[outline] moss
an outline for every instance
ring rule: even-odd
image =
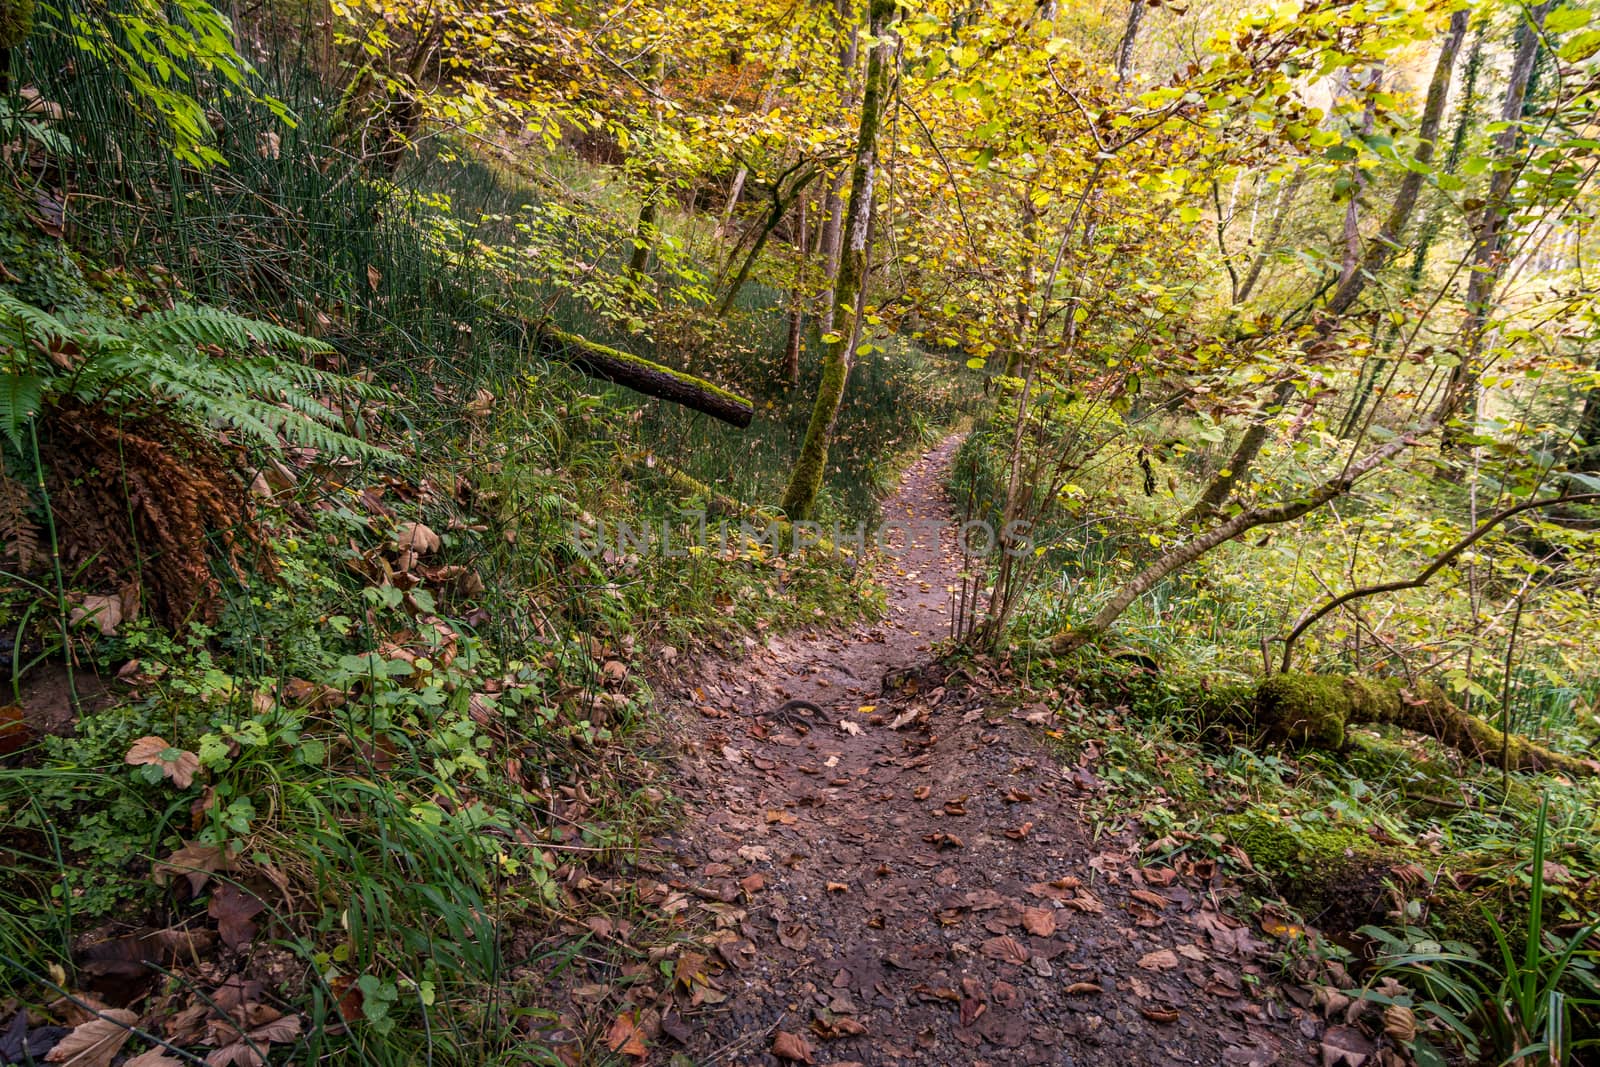
[[[1261,724],[1275,737],[1292,743],[1339,749],[1344,747],[1348,701],[1344,681],[1336,677],[1298,674],[1276,674],[1261,682],[1256,691],[1256,707]]]
[[[1246,853],[1257,870],[1271,878],[1279,892],[1314,923],[1330,932],[1347,931],[1382,919],[1388,908],[1387,880],[1393,867],[1405,861],[1404,853],[1378,845],[1361,830],[1337,824],[1301,825],[1259,808],[1223,820],[1222,829],[1230,841]]]

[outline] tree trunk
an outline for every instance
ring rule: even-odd
[[[799,28],[799,19],[785,37],[775,58],[772,71],[757,105],[756,114],[763,117],[771,111],[778,86],[778,80],[789,59],[795,35]],[[725,236],[730,230],[732,219],[748,176],[748,168],[740,165],[731,184],[727,201],[718,226],[718,233]]]
[[[1386,263],[1397,247],[1420,193],[1424,174],[1408,169],[1388,216],[1357,267],[1347,271],[1325,308],[1327,316],[1317,329],[1320,336],[1329,335],[1369,282]],[[1270,432],[1269,418],[1292,398],[1295,386],[1291,380],[1276,387],[1267,405],[1254,417],[1226,466],[1221,468],[1182,521],[1186,524],[1204,519],[1216,513],[1228,501],[1234,489],[1256,459]],[[1467,25],[1467,12],[1454,13],[1430,81],[1419,128],[1418,162],[1431,164],[1456,59]],[[1254,286],[1260,263],[1260,256],[1240,290],[1246,294]],[[1274,220],[1272,240],[1276,239],[1279,221]]]
[[[1430,736],[1477,762],[1525,772],[1555,772],[1574,777],[1588,777],[1600,772],[1600,764],[1555,752],[1521,737],[1509,736],[1455,705],[1438,686],[1425,682],[1410,686],[1400,679],[1367,680],[1361,678],[1279,673],[1263,681],[1257,688],[1253,710],[1254,724],[1279,739],[1296,744],[1338,750],[1345,746],[1350,725],[1392,725]]]
[[[1116,68],[1118,81],[1126,82],[1131,71],[1133,53],[1137,42],[1137,37],[1145,6],[1144,0],[1132,0],[1125,25],[1125,31],[1119,43],[1116,55]]]
[[[802,284],[802,273],[809,250],[809,236],[806,203],[802,198],[797,219],[796,250],[796,280],[789,293],[788,329],[785,343],[783,372],[785,382],[792,387],[799,384],[800,359],[804,330],[804,288]]]
[[[833,332],[835,323],[836,287],[841,258],[841,240],[844,210],[843,196],[846,173],[843,169],[830,181],[823,208],[823,228],[819,245],[824,261],[825,284],[819,315],[819,330],[823,335]],[[840,65],[845,84],[841,97],[841,112],[847,114],[853,106],[853,82],[858,61],[859,29],[852,16],[853,0],[839,0],[838,11],[849,30],[840,52]]]
[[[1500,256],[1504,225],[1509,215],[1508,200],[1521,168],[1514,165],[1514,157],[1519,148],[1526,93],[1542,41],[1542,25],[1553,0],[1549,0],[1526,10],[1526,20],[1520,23],[1516,32],[1514,57],[1499,117],[1505,125],[1494,137],[1494,162],[1489,190],[1476,228],[1466,295],[1466,355],[1451,371],[1449,388],[1462,396],[1462,425],[1447,428],[1444,444],[1447,451],[1461,451],[1464,436],[1473,432],[1478,409],[1476,365],[1487,323],[1493,294],[1505,265]]]
[[[525,322],[525,326],[537,332],[537,352],[544,357],[569,364],[588,375],[621,385],[648,396],[669,401],[713,417],[742,429],[748,426],[753,416],[753,406],[750,401],[702,379],[562,331]]]
[[[653,165],[646,173],[644,198],[637,224],[628,269],[630,276],[641,281],[659,233],[659,191],[656,187],[659,177]],[[652,84],[656,95],[652,104],[652,117],[654,125],[658,131],[662,118],[660,95],[664,72],[662,55],[658,52],[652,60]]]
[[[822,374],[807,433],[781,504],[790,520],[811,519],[825,474],[829,446],[851,366],[859,316],[856,311],[863,296],[872,223],[873,194],[876,177],[878,127],[885,106],[889,73],[896,45],[888,34],[898,11],[895,0],[870,0],[867,32],[875,44],[869,54],[861,107],[845,232],[847,243],[841,252],[840,269],[831,303],[853,311],[850,329],[835,329],[836,340],[824,346]]]

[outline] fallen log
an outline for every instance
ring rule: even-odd
[[[743,430],[753,419],[753,402],[709,381],[556,328],[548,319],[535,320],[460,290],[461,296],[478,310],[520,330],[532,343],[534,350],[544,358],[568,364],[583,373],[613,383],[654,398],[661,399],[704,413]]]
[[[535,332],[538,352],[547,358],[568,364],[588,375],[623,386],[645,395],[668,401],[711,416],[741,429],[748,427],[753,417],[753,402],[705,380],[546,325],[524,323]]]
[[[1600,763],[1556,752],[1522,737],[1504,733],[1454,704],[1436,684],[1424,683],[1409,684],[1399,679],[1376,679],[1280,672],[1259,683],[1250,712],[1256,724],[1274,738],[1294,744],[1334,749],[1345,748],[1347,729],[1355,725],[1392,725],[1432,737],[1472,760],[1517,771],[1561,773],[1573,777],[1600,775]]]

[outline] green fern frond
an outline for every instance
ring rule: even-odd
[[[131,320],[94,315],[54,316],[0,289],[0,338],[9,333],[16,341],[5,347],[13,366],[0,368],[0,427],[20,449],[21,429],[45,404],[69,390],[82,401],[132,409],[155,405],[186,415],[198,423],[230,426],[262,446],[277,452],[283,440],[336,455],[383,463],[395,456],[343,431],[343,417],[323,397],[395,403],[399,397],[377,386],[301,364],[285,355],[329,352],[327,344],[275,325],[204,306],[181,305]],[[71,344],[76,350],[70,374],[42,355],[38,345]],[[258,355],[264,345],[273,355]]]

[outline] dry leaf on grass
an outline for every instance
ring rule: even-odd
[[[132,1034],[130,1028],[138,1020],[135,1012],[119,1009],[108,1009],[74,1028],[45,1056],[46,1062],[74,1067],[107,1067]]]
[[[243,1038],[214,1051],[207,1056],[206,1061],[209,1067],[263,1067],[267,1062],[262,1054],[267,1051],[272,1043],[286,1043],[293,1040],[300,1034],[300,1017],[291,1015],[277,1018],[249,1030]]]
[[[228,947],[236,951],[253,941],[257,928],[252,919],[266,907],[256,896],[230,883],[223,883],[213,892],[207,913],[218,921],[219,933]]]
[[[162,774],[180,788],[189,788],[199,767],[199,757],[194,753],[171,746],[160,736],[144,736],[135,741],[125,756],[125,761],[128,765],[137,766],[152,765],[160,767]]]
[[[642,1058],[648,1056],[649,1050],[645,1043],[634,1013],[626,1012],[615,1017],[607,1034],[606,1045],[614,1053]]]
[[[185,1061],[169,1056],[164,1048],[158,1047],[149,1050],[125,1062],[124,1067],[186,1067]]]

